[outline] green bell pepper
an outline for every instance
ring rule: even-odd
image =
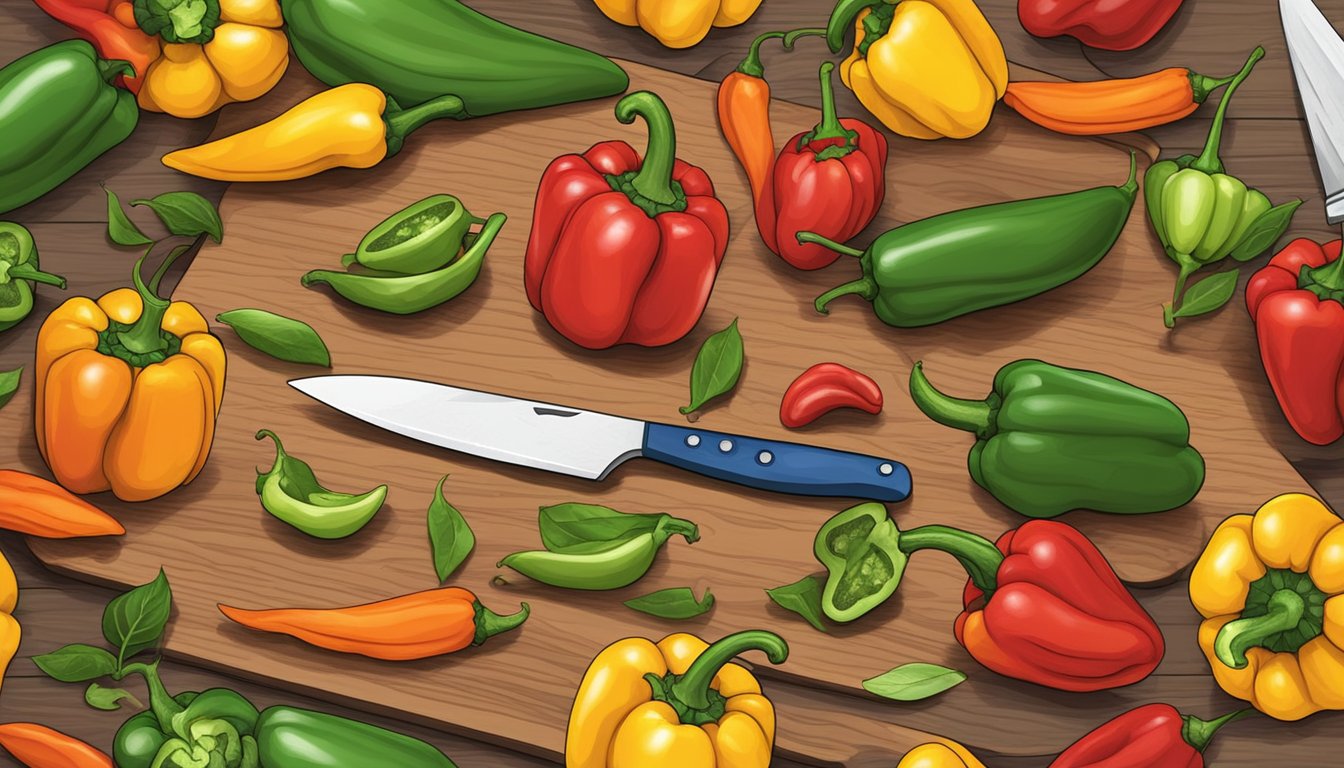
[[[65,288],[67,283],[64,278],[40,271],[37,249],[30,232],[21,225],[11,222],[0,222],[0,331],[6,330],[18,324],[31,313],[33,306],[33,289],[35,282]]]
[[[367,768],[371,766],[402,766],[418,768],[456,768],[455,764],[435,747],[421,740],[372,725],[333,715],[287,706],[274,706],[261,713],[256,732],[261,765],[265,768]]]
[[[1203,458],[1189,443],[1190,425],[1180,408],[1162,396],[1096,372],[1059,367],[1036,360],[1018,360],[998,370],[990,395],[983,401],[952,398],[933,388],[917,362],[910,377],[910,392],[918,408],[938,423],[976,433],[977,440],[967,459],[972,479],[1005,505],[1025,516],[1051,518],[1077,508],[1125,515],[1169,510],[1190,502],[1202,486],[1205,473]]]

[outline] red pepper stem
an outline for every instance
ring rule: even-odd
[[[838,243],[825,237],[809,231],[801,231],[795,234],[797,241],[801,244],[813,243],[818,244],[844,255],[860,258],[864,255],[864,252],[843,244]]]
[[[923,549],[932,549],[945,552],[955,557],[965,569],[973,582],[987,596],[995,590],[997,585],[997,572],[1004,559],[1003,553],[988,539],[966,531],[941,525],[927,525],[898,533],[899,550],[908,555]]]
[[[822,36],[826,35],[826,30],[818,28],[804,28],[787,32],[779,31],[766,32],[760,35],[751,43],[748,54],[738,66],[736,71],[754,78],[764,78],[764,69],[760,56],[760,50],[763,43],[768,40],[775,39],[780,39],[785,50],[791,51],[798,38],[812,36]]]
[[[631,181],[631,186],[639,195],[661,205],[674,205],[678,199],[673,186],[672,172],[676,154],[675,126],[666,104],[654,93],[647,91],[639,91],[625,96],[616,104],[615,115],[622,124],[632,124],[637,117],[642,117],[648,128],[648,142],[640,170]]]
[[[474,604],[476,629],[472,645],[480,645],[491,637],[512,630],[523,624],[530,614],[530,606],[526,603],[521,603],[520,611],[507,615],[500,615],[495,613],[478,601]]]
[[[1189,715],[1182,715],[1183,723],[1182,736],[1186,743],[1199,752],[1203,752],[1208,746],[1219,729],[1229,723],[1255,713],[1255,708],[1247,708],[1227,714],[1210,721],[1206,721]]]
[[[747,651],[758,650],[764,651],[772,664],[780,664],[787,659],[789,652],[788,644],[777,634],[764,630],[746,630],[726,636],[706,648],[692,663],[685,673],[671,685],[668,692],[671,697],[691,710],[705,710],[712,704],[709,695],[711,683],[722,667],[735,657]]]
[[[987,401],[957,398],[945,394],[933,387],[922,370],[922,360],[914,364],[910,377],[910,394],[917,407],[926,415],[935,421],[946,426],[974,433],[983,440],[990,436],[993,418],[993,411]]]
[[[6,281],[0,281],[0,285],[9,280],[16,280],[21,279],[58,287],[64,289],[67,281],[62,277],[33,268],[29,263],[14,264],[5,269],[3,267],[3,262],[0,262],[0,277],[7,277]]]
[[[1264,47],[1258,47],[1251,53],[1243,67],[1232,79],[1220,102],[1202,153],[1189,167],[1210,174],[1224,172],[1224,167],[1219,157],[1220,144],[1227,110],[1233,95],[1242,82],[1248,77],[1255,64],[1265,56]]]
[[[1337,258],[1323,266],[1311,271],[1310,276],[1312,282],[1330,291],[1344,290],[1344,258]]]
[[[855,148],[856,131],[847,130],[840,122],[836,111],[832,77],[835,64],[826,60],[819,69],[822,99],[822,119],[811,132],[801,137],[799,141],[799,151],[815,142],[838,139],[842,143],[829,145],[817,151],[817,160],[843,157],[851,153]]]
[[[1297,628],[1306,611],[1306,604],[1303,596],[1294,590],[1285,588],[1275,591],[1268,599],[1268,612],[1262,615],[1238,619],[1225,624],[1216,635],[1214,643],[1215,655],[1220,662],[1233,669],[1243,669],[1248,666],[1247,652],[1252,648],[1260,646],[1268,637]]]

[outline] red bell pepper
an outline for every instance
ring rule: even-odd
[[[1165,704],[1148,704],[1126,712],[1101,725],[1071,745],[1050,764],[1049,768],[1202,768],[1205,764],[1202,754],[1220,727],[1255,711],[1246,709],[1209,721],[1182,714],[1172,706]]]
[[[49,15],[77,32],[79,36],[92,44],[103,59],[127,61],[134,70],[135,76],[118,76],[117,84],[138,94],[149,65],[159,58],[161,52],[159,39],[142,31],[134,20],[133,4],[127,0],[35,0],[36,5]]]
[[[1255,324],[1262,363],[1279,404],[1290,425],[1304,440],[1321,446],[1344,437],[1344,263],[1340,260],[1341,242],[1337,240],[1323,246],[1308,239],[1293,240],[1250,278],[1246,291],[1247,308]]]
[[[1165,26],[1180,7],[1183,0],[1018,0],[1018,15],[1022,25],[1031,35],[1048,38],[1064,35],[1073,36],[1085,45],[1104,50],[1125,51],[1137,48],[1147,43]]]
[[[540,181],[525,261],[525,285],[529,301],[562,336],[587,349],[601,349],[624,343],[658,347],[679,340],[693,328],[706,305],[729,240],[729,219],[724,205],[715,197],[712,182],[703,170],[675,158],[675,129],[666,105],[653,93],[642,91],[627,95],[616,104],[616,117],[627,125],[642,116],[649,128],[648,148],[642,164],[637,152],[625,141],[600,142],[581,155],[565,154],[551,162]]]
[[[834,262],[840,254],[817,243],[800,243],[795,236],[801,231],[810,231],[837,242],[849,241],[871,223],[885,198],[885,170],[888,148],[886,137],[859,119],[837,119],[831,77],[834,64],[827,61],[821,68],[823,114],[821,122],[810,132],[797,134],[785,144],[775,162],[756,209],[757,226],[767,247],[794,267],[809,270],[820,269]]]

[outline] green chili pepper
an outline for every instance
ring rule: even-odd
[[[486,220],[473,217],[456,197],[439,193],[414,203],[384,220],[367,233],[358,245],[356,252],[343,258],[343,264],[348,267],[355,263],[370,269],[406,275],[422,274],[444,267],[460,255],[465,239],[472,224],[483,225]]]
[[[406,275],[381,272],[370,274],[317,270],[306,273],[301,279],[302,285],[309,286],[315,283],[325,283],[342,296],[359,305],[395,314],[412,314],[441,304],[464,292],[478,277],[486,254],[507,218],[504,213],[495,213],[488,218],[477,236],[467,235],[470,244],[458,259],[438,269],[420,274]]]
[[[967,459],[973,480],[1016,513],[1046,519],[1076,509],[1125,514],[1158,512],[1179,507],[1192,500],[1203,484],[1206,469],[1201,455],[1189,445],[1190,431],[1187,419],[1176,405],[1159,395],[1096,372],[1063,368],[1036,360],[1019,360],[1002,367],[995,377],[991,394],[983,401],[952,398],[933,388],[916,362],[910,377],[910,392],[918,408],[938,423],[976,433],[977,440]]]
[[[286,454],[279,438],[272,431],[263,429],[256,434],[257,441],[268,437],[276,444],[276,458],[269,472],[258,472],[256,488],[263,507],[272,515],[311,536],[327,539],[338,539],[352,535],[368,523],[384,502],[389,487],[382,485],[358,495],[330,491],[319,484],[309,464]]]
[[[7,330],[25,319],[33,308],[33,287],[35,282],[65,288],[67,283],[64,278],[40,271],[37,251],[31,233],[21,225],[11,222],[0,222],[0,331]]]
[[[1023,300],[1064,284],[1087,272],[1110,251],[1123,229],[1137,193],[1136,160],[1131,153],[1130,177],[1124,185],[1101,187],[1060,195],[1002,203],[947,213],[898,227],[878,237],[864,253],[810,232],[798,232],[798,242],[820,244],[859,259],[864,277],[824,293],[815,302],[817,311],[826,315],[829,302],[845,294],[858,294],[873,303],[875,313],[883,322],[896,327],[922,327],[982,309]]]
[[[368,768],[372,766],[396,766],[408,768],[456,768],[455,764],[435,747],[421,740],[365,723],[327,714],[287,706],[273,706],[261,713],[256,732],[261,765],[265,768]]]
[[[498,563],[498,567],[509,567],[532,579],[553,586],[573,589],[606,590],[621,588],[637,581],[649,570],[658,552],[673,534],[682,535],[689,544],[699,539],[698,527],[690,521],[663,515],[652,530],[608,542],[588,541],[552,550],[533,550],[510,554]]]

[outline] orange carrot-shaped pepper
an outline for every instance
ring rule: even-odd
[[[452,587],[428,590],[382,601],[338,609],[296,609],[248,610],[219,605],[221,612],[231,620],[251,629],[290,635],[312,645],[326,649],[394,661],[419,659],[455,652],[521,625],[529,615],[529,606],[524,602],[519,612],[505,616],[497,615],[481,604],[474,594],[464,589]]]
[[[96,507],[70,493],[60,486],[37,476],[14,470],[0,470],[0,528],[45,538],[67,538],[124,534],[125,530],[117,521]]]
[[[50,728],[32,723],[15,722],[0,725],[0,745],[21,763],[32,768],[114,768],[113,761],[109,756],[86,743]]]

